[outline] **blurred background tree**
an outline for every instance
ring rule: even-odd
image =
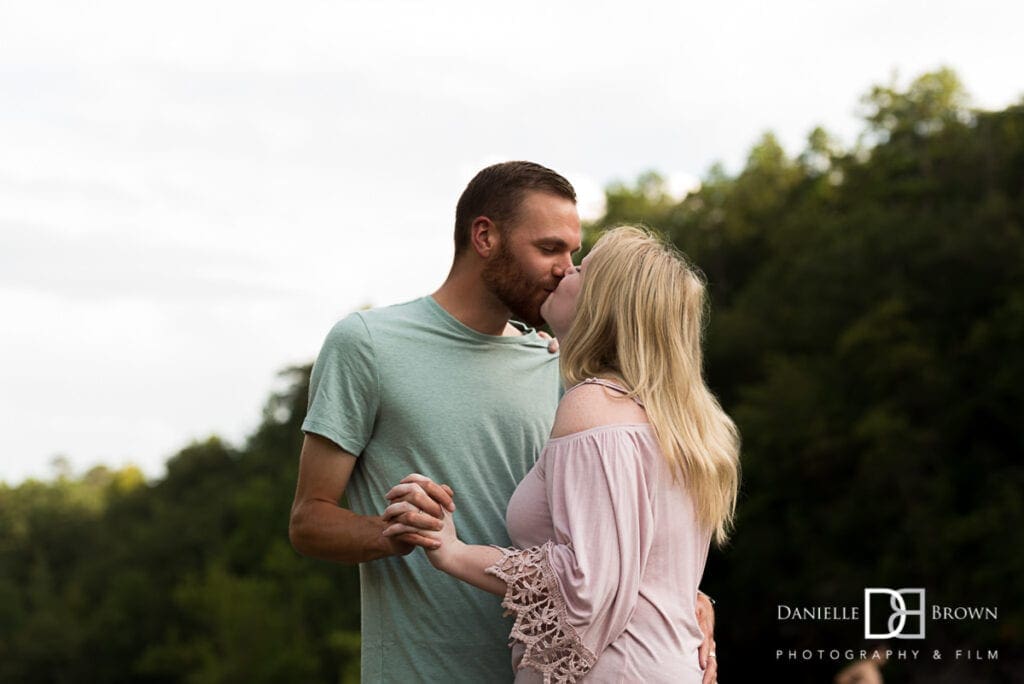
[[[1024,665],[1024,503],[1024,395],[1024,102],[999,112],[974,111],[956,73],[945,69],[919,76],[908,87],[876,86],[862,99],[865,132],[850,150],[820,127],[809,134],[805,149],[791,158],[769,131],[753,146],[743,169],[734,176],[715,165],[696,192],[674,199],[656,171],[608,187],[606,216],[585,228],[588,248],[608,225],[640,222],[663,231],[706,273],[712,305],[707,344],[707,378],[743,432],[743,481],[736,534],[729,548],[711,553],[703,587],[719,599],[716,635],[725,680],[757,681],[774,672],[786,681],[827,682],[844,662],[776,662],[775,649],[864,646],[860,623],[779,623],[775,605],[860,605],[864,586],[926,587],[930,601],[950,605],[999,605],[999,621],[932,623],[924,649],[1000,649],[999,662],[889,662],[882,671],[891,682],[1018,682]],[[166,476],[148,484],[137,470],[97,468],[76,479],[65,467],[52,481],[0,487],[0,682],[357,682],[359,610],[357,569],[299,558],[287,543],[288,512],[294,490],[310,367],[283,371],[288,387],[268,399],[260,428],[239,448],[213,438],[187,446],[168,463]]]
[[[753,149],[744,168],[734,179],[713,168],[701,189],[668,208],[663,201],[647,203],[649,178],[630,188],[618,185],[607,216],[592,227],[591,244],[601,229],[619,223],[645,222],[664,232],[706,272],[712,300],[707,363],[709,380],[742,431],[744,480],[734,544],[710,559],[704,587],[721,597],[717,636],[722,654],[742,654],[743,665],[722,660],[723,677],[738,672],[742,681],[772,669],[809,681],[826,681],[833,664],[774,664],[775,648],[821,648],[824,644],[859,643],[860,624],[835,627],[777,623],[775,605],[858,605],[864,586],[926,586],[930,599],[949,605],[999,605],[999,622],[936,624],[928,636],[927,648],[1000,648],[1001,663],[887,664],[890,681],[1015,681],[1022,673],[1024,574],[1024,466],[1024,316],[1024,105],[997,112],[971,111],[957,75],[946,69],[919,77],[905,90],[876,86],[863,100],[867,128],[856,149],[845,151],[822,128],[811,132],[805,151],[790,160],[769,133]]]

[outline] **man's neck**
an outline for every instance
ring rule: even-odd
[[[448,313],[462,324],[480,333],[497,336],[522,334],[508,323],[510,312],[484,285],[480,278],[479,274],[454,267],[441,287],[432,295],[435,301]]]

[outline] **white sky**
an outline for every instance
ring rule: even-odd
[[[448,271],[454,203],[473,172],[494,161],[524,157],[553,167],[575,182],[585,215],[599,215],[604,184],[654,168],[685,184],[720,159],[734,172],[763,130],[773,129],[792,153],[818,123],[851,142],[861,127],[855,116],[859,95],[897,70],[902,82],[944,64],[957,69],[979,107],[1002,108],[1024,95],[1024,4],[1007,2],[807,1],[625,2],[454,2],[54,2],[0,0],[0,482],[49,475],[52,456],[64,454],[78,472],[100,462],[116,467],[132,461],[157,477],[165,460],[190,440],[216,433],[238,442],[258,424],[262,405],[284,366],[311,361],[331,323],[356,307],[400,302],[433,291]]]

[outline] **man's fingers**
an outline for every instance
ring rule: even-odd
[[[395,519],[399,517],[404,513],[409,513],[418,511],[419,509],[409,502],[404,500],[399,500],[389,505],[384,511],[382,515],[385,522],[390,523],[395,522]]]
[[[434,501],[424,490],[422,485],[417,483],[406,483],[396,485],[384,496],[392,502],[403,500],[407,501],[419,509],[440,519],[443,515],[443,510],[440,504]]]
[[[456,507],[453,501],[454,491],[447,485],[440,485],[421,475],[412,474],[403,479],[402,483],[392,488],[386,495],[390,501],[400,497],[414,495],[409,499],[419,507],[428,511],[436,517],[442,517],[441,508],[453,513]],[[427,498],[437,503],[434,505],[425,502]],[[426,499],[420,498],[415,492],[419,491]]]
[[[702,680],[702,684],[715,684],[717,681],[717,672],[718,666],[716,650],[716,642],[712,639],[706,639],[702,644],[700,648],[701,652],[701,661],[707,663],[701,665],[704,672]]]
[[[418,488],[418,485],[414,483],[401,483],[394,486],[390,489],[384,495],[386,499],[393,500],[405,496],[416,488]]]
[[[704,636],[698,651],[699,666],[707,672],[712,667],[717,668],[714,655],[715,649],[715,643],[713,638],[714,624],[714,609],[708,596],[698,591],[696,599],[696,618],[700,629]],[[704,682],[714,681],[713,676],[710,680],[705,674]]]
[[[712,657],[707,667],[704,671],[702,680],[702,684],[716,684],[717,680],[717,659]]]
[[[411,482],[407,483],[401,483],[394,486],[385,494],[385,498],[392,500],[413,495],[417,492],[421,492],[425,495],[421,485],[418,483]]]
[[[399,522],[395,522],[386,527],[382,532],[382,535],[388,537],[395,537],[409,533],[416,535],[425,536],[421,534],[423,530],[408,524]]]
[[[418,534],[414,532],[405,532],[395,538],[404,543],[425,548],[431,550],[439,548],[441,544],[440,540],[435,539]]]
[[[713,637],[709,635],[701,642],[698,652],[700,668],[705,669],[711,665],[716,660],[714,655],[716,646]]]
[[[384,529],[384,537],[392,537],[404,544],[410,544],[414,546],[421,546],[425,549],[439,549],[442,542],[431,537],[425,537],[416,531],[416,527],[411,527],[407,525],[396,524]]]
[[[414,483],[419,485],[426,493],[443,507],[450,511],[454,511],[455,509],[452,499],[454,495],[453,490],[447,485],[440,485],[424,475],[417,473],[413,473],[402,479],[401,483]]]
[[[389,524],[401,523],[421,530],[438,531],[444,528],[442,520],[420,510],[410,503],[403,500],[392,504],[385,509],[383,516],[385,522]]]

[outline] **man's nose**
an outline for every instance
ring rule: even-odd
[[[563,278],[572,267],[573,266],[571,257],[567,257],[554,266],[553,275],[559,279]]]

